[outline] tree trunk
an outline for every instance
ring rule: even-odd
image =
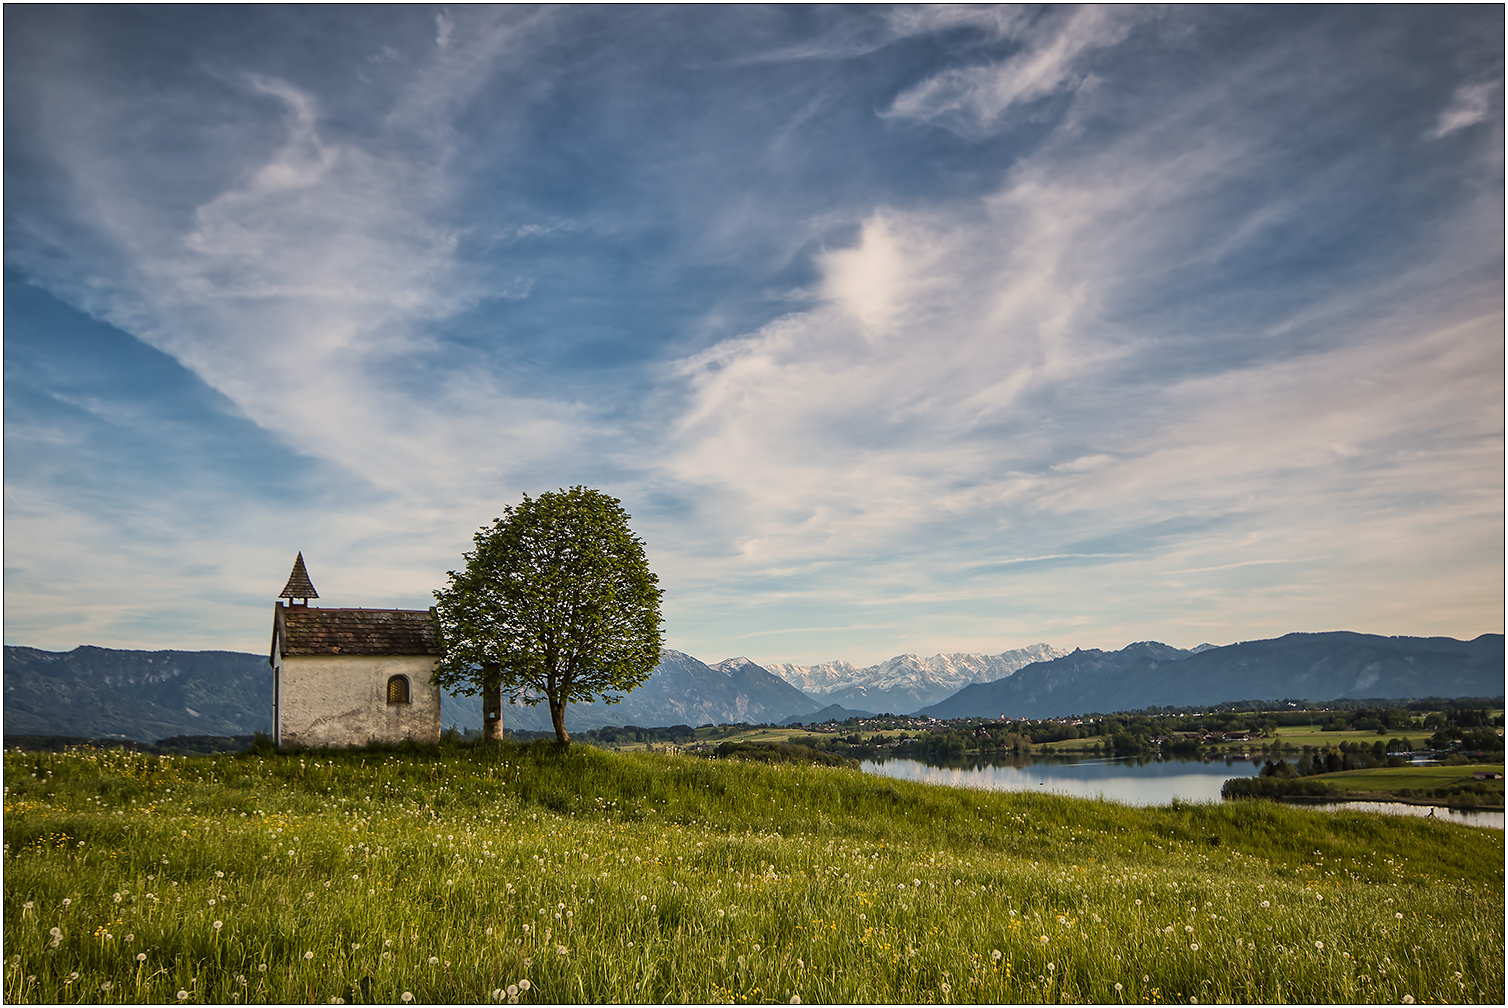
[[[483,725],[483,743],[495,743],[503,740],[502,700],[501,679],[500,675],[493,674],[484,677],[482,693]]]
[[[563,748],[568,746],[570,741],[569,736],[564,725],[564,717],[565,703],[550,697],[548,701],[553,726],[556,733],[558,744]]]

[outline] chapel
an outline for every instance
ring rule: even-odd
[[[311,582],[300,551],[274,611],[270,660],[274,673],[274,727],[277,746],[338,747],[408,739],[436,744],[441,731],[441,693],[429,678],[439,655],[435,609],[412,610],[316,607],[309,602],[320,597]]]

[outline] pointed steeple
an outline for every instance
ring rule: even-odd
[[[307,606],[308,599],[320,597],[309,579],[301,552],[299,552],[287,583],[278,598],[302,599]]]

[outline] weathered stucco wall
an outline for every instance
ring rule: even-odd
[[[425,655],[403,656],[283,655],[278,672],[278,710],[281,745],[332,746],[362,745],[372,740],[438,742],[441,729],[441,691],[429,681],[436,659]],[[406,675],[410,682],[410,704],[388,704],[387,683],[392,675]]]

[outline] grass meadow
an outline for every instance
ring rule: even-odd
[[[8,1002],[306,1003],[811,1002],[1279,1002],[1502,1003],[1504,992],[1504,833],[1415,818],[1320,812],[1257,801],[1141,808],[1048,795],[989,793],[881,779],[848,769],[760,764],[540,744],[174,758],[101,750],[5,755],[4,992]]]
[[[1504,763],[1483,764],[1392,767],[1384,767],[1346,771],[1317,775],[1315,779],[1322,780],[1339,790],[1352,791],[1393,791],[1409,788],[1441,789],[1458,786],[1479,784],[1472,776],[1476,771],[1489,771],[1500,775],[1504,773]],[[1501,779],[1486,785],[1497,788],[1498,805],[1502,802],[1503,785]]]

